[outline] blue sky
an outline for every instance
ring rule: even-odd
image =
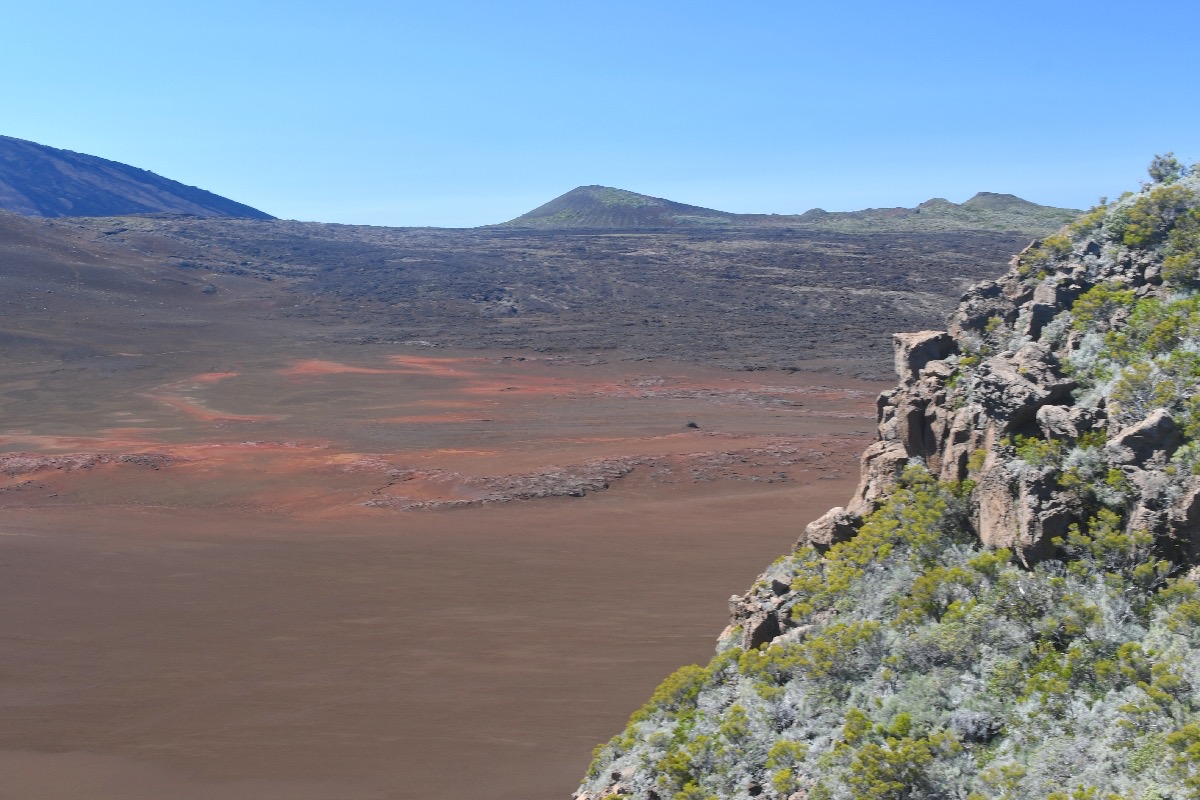
[[[362,224],[468,226],[504,221],[580,184],[603,184],[730,211],[791,213],[914,204],[937,195],[960,202],[980,190],[1010,192],[1047,205],[1082,206],[1136,187],[1152,154],[1172,149],[1186,161],[1200,160],[1200,84],[1195,69],[1200,2],[857,2],[605,2],[420,3],[394,2],[64,2],[45,0],[6,8],[0,133],[130,163],[289,218]]]

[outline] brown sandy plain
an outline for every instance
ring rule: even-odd
[[[576,787],[594,745],[615,733],[669,671],[709,657],[730,594],[743,592],[766,564],[789,548],[806,521],[848,497],[873,423],[876,385],[812,372],[728,372],[671,360],[625,360],[613,352],[558,355],[330,342],[327,327],[277,317],[278,288],[228,274],[182,280],[151,257],[49,234],[22,219],[0,219],[0,754],[0,797],[16,800],[372,800],[384,798],[565,798]]]
[[[677,364],[587,364],[585,359],[529,359],[511,355],[380,352],[371,357],[349,362],[336,353],[262,354],[104,399],[96,428],[61,424],[61,413],[7,414],[0,438],[0,602],[5,645],[0,795],[16,798],[558,798],[569,796],[595,744],[613,734],[663,677],[679,665],[707,659],[723,620],[725,600],[792,543],[804,522],[847,496],[872,418],[873,385],[814,385],[801,375],[730,374]]]

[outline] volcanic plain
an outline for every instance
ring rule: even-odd
[[[595,744],[612,735],[669,671],[708,657],[732,595],[794,541],[806,522],[849,496],[888,370],[890,331],[934,325],[963,283],[1000,272],[1021,233],[789,235],[786,230],[706,232],[370,231],[295,223],[152,218],[47,221],[0,215],[0,662],[0,797],[77,799],[563,798],[574,788]]]

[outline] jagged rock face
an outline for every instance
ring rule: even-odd
[[[794,552],[773,564],[745,594],[730,598],[730,623],[708,668],[686,668],[665,683],[622,735],[603,747],[578,797],[854,800],[858,798],[1047,797],[1078,786],[1075,797],[1193,797],[1200,784],[1200,239],[1200,174],[1144,188],[1021,253],[1003,278],[970,289],[944,330],[895,335],[897,386],[878,398],[878,439],[863,452],[861,480],[851,500],[808,525]]]
[[[971,401],[957,406],[948,396],[948,384],[960,376],[960,343],[947,333],[928,331],[915,334],[896,334],[895,344],[900,386],[880,396],[879,440],[864,453],[861,482],[849,509],[837,517],[842,539],[888,493],[906,463],[920,458],[944,480],[955,482],[968,478],[968,460],[975,451],[990,452],[1002,438],[1045,426],[1077,436],[1088,416],[1055,404],[1069,402],[1076,382],[1064,375],[1056,353],[1040,342],[1028,342],[1014,352],[1001,352],[978,365]],[[1013,480],[1007,473],[1003,458],[993,457],[982,466],[974,515],[981,540],[992,546],[1016,547],[1025,557],[1034,554],[1048,538],[1064,534],[1073,517],[1060,495],[1036,479]],[[831,542],[828,514],[809,526],[804,541]]]
[[[896,370],[902,381],[908,383],[915,379],[930,362],[939,362],[957,351],[956,343],[947,333],[939,331],[923,331],[915,333],[897,333],[893,335]]]
[[[1173,287],[1162,287],[1162,258],[1103,242],[1101,230],[1072,241],[1070,250],[1035,274],[1024,262],[1043,245],[1037,242],[1013,260],[1009,274],[969,289],[946,329],[894,335],[898,387],[882,394],[879,403],[879,440],[864,452],[860,484],[849,505],[810,524],[800,541],[825,546],[848,537],[892,487],[906,462],[919,459],[944,481],[975,480],[971,517],[977,537],[989,546],[1014,548],[1027,563],[1050,552],[1053,538],[1065,536],[1071,525],[1085,524],[1092,507],[1057,484],[1057,474],[1045,474],[1022,466],[1012,443],[1020,436],[1072,446],[1086,434],[1103,432],[1109,440],[1092,472],[1105,475],[1116,469],[1138,492],[1128,503],[1127,523],[1155,534],[1189,542],[1198,535],[1194,494],[1163,474],[1185,438],[1167,409],[1152,409],[1142,420],[1118,419],[1108,414],[1106,393],[1080,398],[1081,385],[1071,372],[1090,333],[1081,327],[1070,328],[1073,303],[1096,287],[1115,286],[1131,292],[1133,298],[1170,298]],[[1133,313],[1127,305],[1112,307],[1099,328],[1118,332]]]

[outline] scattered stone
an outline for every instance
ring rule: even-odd
[[[101,466],[110,464],[135,466],[155,470],[181,462],[178,457],[160,453],[140,453],[120,454],[84,453],[57,455],[43,455],[24,453],[14,453],[0,456],[0,473],[11,477],[50,470],[69,472],[79,470],[89,470]]]

